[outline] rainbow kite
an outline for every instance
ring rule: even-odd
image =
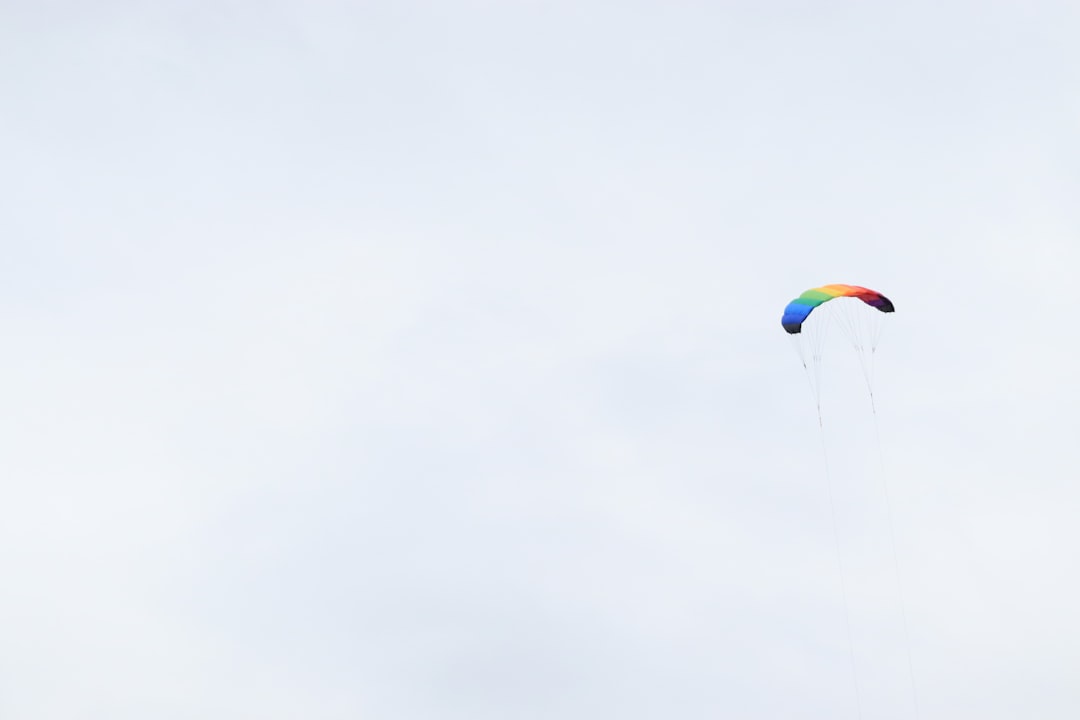
[[[895,311],[893,303],[879,292],[858,286],[839,284],[832,284],[805,291],[786,306],[782,319],[782,327],[790,334],[801,333],[803,323],[814,309],[824,303],[839,297],[854,297],[884,313],[890,313]]]

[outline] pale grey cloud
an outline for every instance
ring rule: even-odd
[[[899,306],[884,332],[876,389],[910,631],[904,643],[871,415],[855,362],[839,341],[828,347],[824,411],[865,717],[911,718],[905,644],[911,647],[924,718],[1071,718],[1077,703],[1076,487],[1072,270],[1078,265],[1077,10],[1065,3],[830,4],[488,3],[4,3],[0,9],[0,133],[4,162],[0,310],[7,341],[0,359],[1,607],[0,713],[9,718],[261,717],[503,718],[854,717],[848,652],[814,407],[777,319],[786,300],[815,283],[856,282],[883,289]]]

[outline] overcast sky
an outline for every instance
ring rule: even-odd
[[[874,286],[895,301],[877,357],[877,404],[910,632],[905,642],[872,419],[858,366],[838,335],[827,347],[823,407],[864,718],[913,718],[906,652],[910,648],[923,720],[1074,719],[1080,711],[1080,507],[1075,273],[1080,264],[1080,6],[1073,2],[267,2],[0,2],[0,715],[7,720],[285,719],[510,720],[855,718],[856,708],[817,420],[804,375],[778,320],[785,304],[805,288],[836,282]]]

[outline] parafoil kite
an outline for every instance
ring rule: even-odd
[[[840,284],[832,284],[808,290],[792,301],[786,307],[781,321],[784,329],[790,334],[801,333],[803,324],[814,309],[826,302],[841,297],[854,297],[884,313],[892,313],[895,309],[893,303],[881,293],[864,287]]]

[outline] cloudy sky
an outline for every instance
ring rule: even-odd
[[[906,656],[910,650],[922,719],[1076,718],[1080,701],[1080,556],[1075,273],[1080,261],[1080,6],[1071,2],[629,2],[490,0],[435,2],[80,2],[0,0],[0,618],[0,714],[7,720],[193,718],[446,720],[855,718],[857,710],[817,421],[803,372],[778,322],[785,302],[806,288],[833,281],[875,286],[896,301],[876,359],[881,457],[857,364],[838,336],[826,347],[823,407],[863,718],[914,718]],[[905,641],[882,479],[888,481],[909,628]]]

